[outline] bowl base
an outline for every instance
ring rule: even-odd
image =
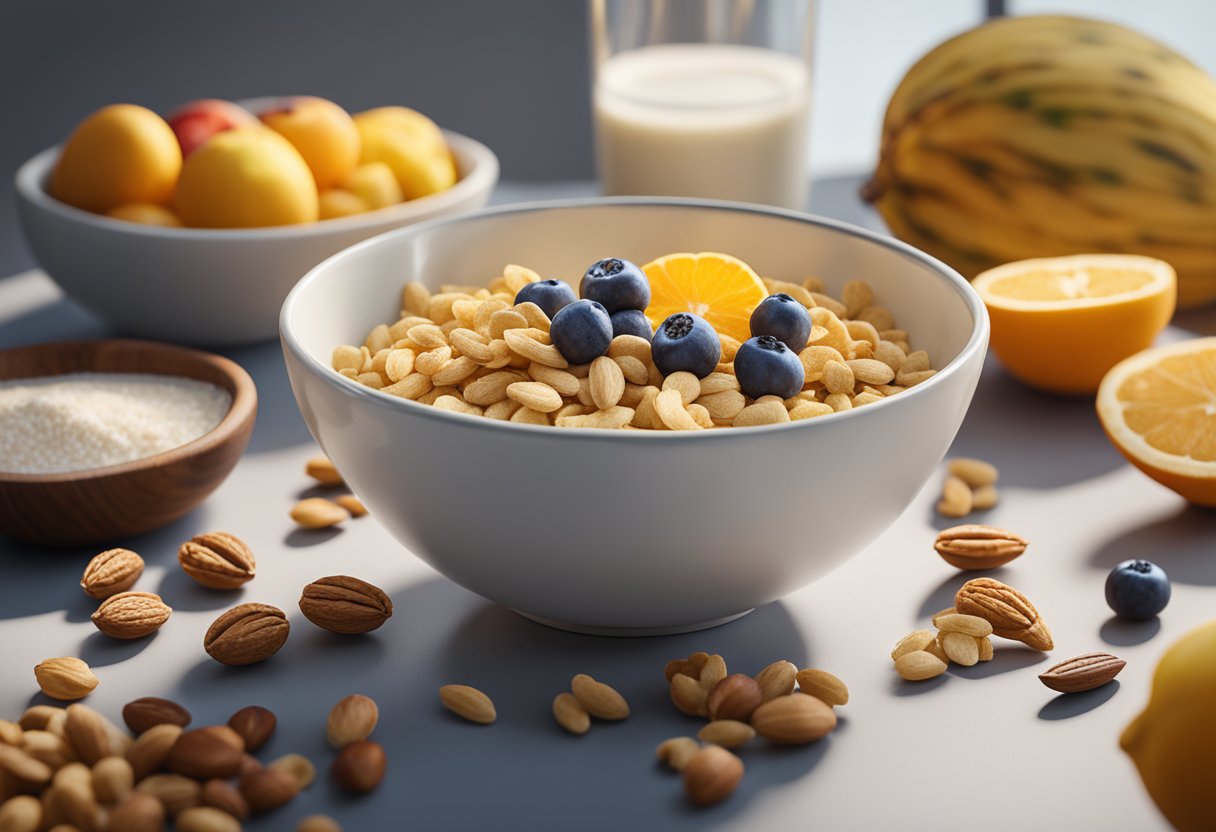
[[[565,631],[588,635],[622,637],[641,637],[675,635],[705,630],[725,624],[740,618],[752,612],[754,608],[737,613],[707,621],[692,624],[650,628],[646,627],[609,627],[591,626],[543,618],[517,609],[512,610],[518,614],[530,620],[546,626]]]

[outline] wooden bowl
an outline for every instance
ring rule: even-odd
[[[84,372],[141,373],[183,377],[208,382],[228,391],[232,399],[228,413],[214,429],[194,441],[152,456],[117,465],[83,471],[43,474],[0,472],[0,533],[33,543],[53,545],[101,545],[122,543],[123,539],[164,526],[195,508],[228,476],[248,444],[255,421],[257,398],[254,382],[239,365],[221,356],[166,344],[132,340],[106,340],[42,344],[0,351],[0,381]]]

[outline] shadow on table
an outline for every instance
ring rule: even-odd
[[[1091,566],[1106,572],[1126,560],[1138,558],[1149,560],[1161,566],[1172,582],[1205,586],[1216,586],[1216,511],[1186,504],[1131,531],[1105,541],[1091,552],[1089,560]]]
[[[60,299],[3,323],[0,327],[0,349],[4,349],[58,340],[84,340],[113,337],[113,333],[105,324],[74,302],[66,298]]]
[[[1146,621],[1130,621],[1112,615],[1101,626],[1099,630],[1099,636],[1105,643],[1115,646],[1133,646],[1147,642],[1159,633],[1161,625],[1160,617],[1154,617]]]
[[[1126,462],[1106,441],[1096,441],[1102,434],[1091,397],[1068,398],[1039,392],[1016,381],[990,355],[967,416],[949,452],[949,456],[973,456],[990,461],[1000,469],[1000,485],[1036,489],[1049,489],[1088,480],[1122,467]],[[1031,431],[1035,441],[1024,441]]]
[[[291,388],[279,343],[274,341],[225,351],[225,355],[243,367],[253,379],[258,389],[258,412],[254,430],[246,453],[255,454],[313,442],[312,438],[299,411]]]
[[[1053,721],[1072,718],[1089,712],[1099,707],[1111,699],[1119,691],[1120,683],[1116,680],[1095,689],[1079,693],[1058,694],[1039,710],[1038,719]]]

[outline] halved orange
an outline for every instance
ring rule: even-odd
[[[977,275],[972,284],[987,306],[991,320],[991,348],[1010,373],[1027,384],[1051,392],[1069,394],[1093,394],[1107,371],[1121,360],[1150,346],[1175,311],[1176,279],[1173,268],[1163,261],[1138,255],[1098,254],[1026,260],[1003,265]]]
[[[1102,381],[1097,396],[1097,412],[1108,438],[1131,463],[1155,480],[1196,504],[1216,507],[1216,338],[1209,337],[1168,345],[1142,352],[1117,364]]]
[[[742,342],[750,338],[750,317],[755,308],[769,293],[759,276],[744,262],[729,255],[713,252],[696,253],[673,253],[654,260],[642,267],[649,280],[651,288],[651,302],[645,312],[653,327],[657,327],[666,317],[679,312],[691,312],[707,320],[720,335],[728,335]]]

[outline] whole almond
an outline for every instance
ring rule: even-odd
[[[936,634],[933,630],[924,629],[911,632],[898,642],[891,652],[892,661],[896,661],[903,655],[912,652],[925,650],[936,638]]]
[[[41,802],[35,797],[28,795],[20,795],[9,798],[0,805],[0,829],[4,832],[36,832],[43,827],[43,807]]]
[[[824,670],[811,668],[799,671],[796,678],[799,689],[802,693],[810,695],[822,701],[831,706],[843,706],[849,702],[849,692],[845,683],[833,674]]]
[[[148,729],[137,738],[132,746],[126,753],[125,757],[131,765],[137,783],[162,770],[169,752],[183,732],[182,726],[165,722]]]
[[[1063,693],[1076,693],[1095,689],[1112,681],[1127,663],[1118,657],[1106,652],[1093,652],[1080,655],[1055,665],[1039,675],[1040,681],[1050,689]]]
[[[94,828],[98,810],[89,781],[67,778],[55,781],[43,795],[44,818],[55,829],[60,825],[79,830],[90,830]]]
[[[333,486],[339,486],[343,484],[343,479],[331,460],[324,456],[310,458],[305,464],[305,473],[322,485]]]
[[[465,719],[480,724],[492,724],[496,719],[496,711],[492,701],[484,692],[470,686],[455,684],[443,685],[439,690],[441,701],[445,708]]]
[[[946,529],[940,532],[933,546],[944,561],[961,570],[978,570],[993,569],[1010,562],[1025,552],[1028,545],[1026,540],[1015,534],[995,527],[977,524],[967,524]]]
[[[309,788],[315,780],[316,772],[314,764],[306,757],[297,753],[290,753],[280,757],[268,764],[267,768],[278,769],[286,772],[294,778],[300,791]]]
[[[274,713],[264,707],[256,706],[248,706],[240,709],[231,716],[227,723],[228,727],[235,731],[244,740],[244,751],[248,753],[256,753],[267,742],[274,732],[277,726],[277,719]]]
[[[99,681],[85,662],[80,659],[72,657],[58,657],[44,660],[35,667],[34,671],[37,682],[42,692],[50,698],[65,701],[79,700],[89,695],[97,686]]]
[[[107,829],[125,832],[163,832],[166,818],[165,808],[157,798],[149,794],[136,791],[132,793],[113,809],[110,813]]]
[[[170,772],[187,776],[197,780],[234,777],[238,771],[245,748],[243,738],[229,726],[207,726],[182,733],[168,753],[165,763]]]
[[[709,691],[706,704],[710,720],[730,719],[747,721],[762,701],[762,694],[759,684],[752,678],[743,674],[732,674],[722,679]]]
[[[255,603],[240,604],[222,614],[209,628],[204,639],[205,650],[215,661],[232,666],[241,666],[263,661],[278,652],[288,638],[290,626],[283,611],[270,605]]]
[[[213,532],[199,535],[182,544],[178,553],[179,564],[186,574],[200,584],[208,588],[224,590],[238,588],[254,578],[256,574],[256,560],[250,547],[240,538],[224,532]]]
[[[184,810],[175,818],[174,825],[175,832],[241,832],[242,827],[239,820],[218,808],[207,806],[196,806]]]
[[[973,505],[973,495],[971,490],[964,481],[954,475],[950,475],[944,480],[941,499],[937,505],[937,511],[943,515],[956,518],[964,517],[972,511]]]
[[[1000,497],[999,490],[993,485],[978,487],[973,492],[973,510],[980,511],[984,511],[993,508],[998,504]]]
[[[994,656],[993,644],[990,637],[984,637],[982,638],[977,638],[977,645],[979,657],[979,661],[990,661]]]
[[[327,720],[326,735],[331,748],[340,749],[351,742],[367,739],[373,732],[378,722],[379,713],[377,704],[369,697],[358,694],[352,694],[339,701],[331,710]]]
[[[941,632],[959,632],[977,638],[981,638],[991,635],[993,631],[991,624],[981,617],[957,613],[940,615],[934,619],[934,623]]]
[[[966,582],[956,593],[955,605],[959,612],[980,617],[992,624],[994,634],[1001,637],[1019,641],[1036,650],[1050,651],[1054,646],[1050,631],[1032,603],[1017,590],[991,578],[979,578]]]
[[[156,632],[171,616],[172,610],[157,594],[144,592],[122,592],[106,599],[92,615],[92,622],[100,632],[113,638],[126,639],[142,638]]]
[[[189,711],[178,703],[158,697],[142,697],[125,704],[122,713],[123,720],[132,733],[139,735],[156,725],[165,724],[172,724],[184,727],[190,724],[192,717]]]
[[[71,761],[54,773],[51,784],[63,784],[85,790],[91,794],[92,790],[92,776],[91,769],[79,761]]]
[[[138,782],[136,786],[136,793],[153,796],[163,805],[166,813],[171,816],[175,816],[186,809],[199,805],[201,793],[201,785],[191,778],[177,774],[153,774]]]
[[[759,706],[752,715],[751,724],[760,735],[772,741],[783,744],[802,744],[818,740],[832,731],[836,727],[837,717],[832,707],[815,697],[799,693],[780,697]]]
[[[322,498],[313,497],[305,499],[297,503],[290,511],[291,518],[302,527],[308,529],[319,529],[331,527],[349,519],[349,513],[339,505],[329,500]]]
[[[924,650],[906,652],[894,661],[896,670],[903,679],[910,681],[922,681],[942,675],[948,667],[944,654],[940,657]]]
[[[755,679],[761,690],[761,697],[763,703],[779,696],[787,695],[793,692],[796,682],[797,666],[791,662],[784,660],[780,660],[770,664],[756,674]]]
[[[0,720],[0,744],[20,746],[23,734],[23,730],[18,723],[6,720]]]
[[[100,600],[130,589],[142,574],[145,565],[143,559],[136,553],[126,549],[117,548],[104,551],[93,557],[87,565],[82,577],[80,585],[87,595]]]
[[[973,458],[960,458],[951,459],[948,463],[948,470],[950,474],[959,478],[969,487],[975,489],[993,485],[998,481],[999,473],[995,466],[985,461]]]
[[[744,773],[744,765],[738,757],[720,746],[710,745],[701,749],[689,759],[683,769],[683,779],[686,796],[694,805],[705,806],[717,803],[729,796],[738,785]],[[773,702],[789,697],[781,697]]]
[[[92,788],[98,802],[111,806],[122,802],[134,789],[134,774],[132,766],[124,757],[109,756],[99,760],[92,768]]]
[[[682,674],[678,674],[672,678],[670,685],[670,693],[672,701],[680,711],[690,716],[699,717],[708,717],[707,701],[708,693],[698,680]]]
[[[50,781],[53,774],[51,767],[28,754],[24,750],[6,745],[0,745],[0,770],[5,771],[20,781],[24,781],[34,785],[41,785]]]
[[[53,720],[57,718],[62,719],[67,715],[64,707],[45,705],[34,705],[27,708],[23,713],[18,722],[19,726],[24,730],[50,730],[50,726]]]
[[[28,754],[55,770],[59,770],[76,759],[76,755],[65,738],[59,736],[46,731],[32,730],[23,733],[22,741],[14,747],[19,747]]]
[[[659,761],[666,764],[676,770],[682,770],[690,759],[701,749],[701,745],[693,738],[685,736],[668,738],[656,747],[656,755]]]
[[[580,704],[591,716],[606,720],[621,720],[629,717],[630,709],[624,697],[612,687],[596,680],[587,674],[577,674],[571,680],[571,691]]]
[[[360,740],[347,745],[339,753],[335,759],[331,770],[332,778],[344,789],[355,794],[366,794],[375,789],[384,777],[387,764],[387,759],[383,749],[379,744],[369,740]]]
[[[590,716],[572,693],[564,692],[557,695],[553,702],[552,708],[554,716],[559,725],[571,733],[578,735],[586,734],[590,726]]]
[[[301,611],[310,622],[331,632],[342,634],[360,634],[372,631],[383,625],[393,614],[392,602],[383,590],[367,582],[348,576],[329,576],[310,583],[304,588],[299,604]]]
[[[722,719],[708,723],[697,734],[698,740],[728,748],[735,748],[743,745],[754,737],[756,733],[755,729],[745,722],[728,719]]]
[[[727,666],[722,656],[718,654],[712,654],[706,661],[700,672],[699,679],[701,685],[707,692],[711,690],[723,679],[728,675]]]
[[[368,510],[364,504],[359,498],[352,494],[344,494],[335,497],[333,501],[338,505],[347,510],[352,517],[361,517],[368,514]]]
[[[323,815],[312,815],[302,819],[297,826],[296,832],[343,832],[342,828],[333,818]]]
[[[963,666],[974,666],[979,660],[979,652],[976,638],[961,632],[942,632],[941,637],[941,647],[949,660]]]
[[[67,708],[65,728],[68,742],[78,759],[86,765],[91,766],[109,754],[109,736],[101,715],[93,709],[81,704],[73,704]]]
[[[250,812],[248,804],[235,786],[227,780],[217,779],[212,779],[203,784],[200,794],[201,805],[215,807],[240,820],[246,819]]]
[[[701,671],[709,658],[709,654],[704,652],[696,652],[685,658],[670,660],[665,667],[666,680],[670,683],[674,676],[681,673],[695,679],[699,679]]]
[[[934,626],[938,626],[939,620],[948,615],[958,614],[957,607],[952,606],[939,611],[932,616],[931,620]]]
[[[240,777],[238,788],[240,793],[247,803],[251,812],[258,813],[277,808],[291,801],[299,793],[299,786],[294,776],[281,769],[264,768]]]

